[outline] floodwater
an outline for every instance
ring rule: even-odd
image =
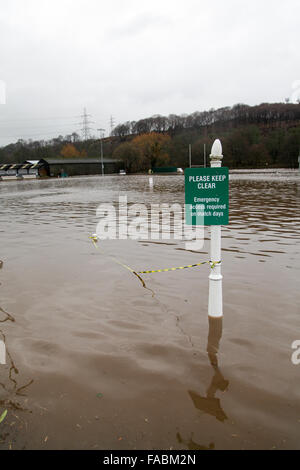
[[[0,426],[0,449],[300,449],[300,366],[292,363],[292,343],[300,338],[299,324],[300,316],[300,211],[299,207],[300,179],[298,172],[232,173],[230,185],[230,225],[222,229],[224,315],[223,322],[207,320],[209,265],[171,272],[140,275],[145,284],[122,264],[138,271],[182,266],[209,260],[209,229],[205,230],[205,244],[199,253],[186,250],[184,242],[179,240],[102,240],[97,250],[89,238],[96,230],[98,205],[102,203],[118,203],[119,194],[126,194],[129,203],[184,203],[184,176],[154,176],[153,189],[149,184],[149,176],[128,176],[84,177],[59,180],[0,182],[0,317],[0,339],[4,340],[7,348],[7,365],[0,365],[0,416],[5,409],[9,412]]]

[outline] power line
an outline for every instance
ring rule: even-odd
[[[6,135],[4,136],[0,134],[0,139],[9,138],[16,138],[21,139],[24,137],[29,137],[29,138],[33,137],[42,136],[54,135],[58,136],[63,134],[61,133],[51,131],[53,132],[45,132],[37,134],[32,134]],[[75,131],[71,132],[71,131],[66,135],[72,135],[74,132]],[[64,133],[65,135],[65,132]]]
[[[0,123],[13,122],[21,122],[26,121],[24,122],[33,121],[39,121],[58,120],[73,119],[79,116],[55,116],[57,117],[38,118],[28,118],[6,119],[0,118]]]
[[[82,118],[82,122],[79,124],[83,127],[81,127],[82,135],[84,140],[88,140],[90,137],[90,132],[92,129],[89,125],[95,122],[88,119],[92,116],[88,114],[87,115],[86,108],[84,108],[84,112],[83,115],[79,116]]]
[[[47,128],[60,127],[58,128],[66,127],[70,128],[70,126],[76,126],[76,123],[52,124],[54,123],[48,124],[34,125],[32,124],[28,126],[24,125],[17,125],[19,126],[12,125],[3,127],[1,121],[0,123],[0,132],[3,131],[12,129],[17,130],[19,129],[24,130],[37,129],[37,130],[45,128],[46,130]]]
[[[110,135],[112,135],[113,128],[115,127],[115,120],[113,116],[111,116],[110,119]]]
[[[5,139],[9,138],[18,139],[31,138],[54,135],[71,135],[76,133],[76,126],[80,125],[80,130],[84,140],[91,138],[91,130],[95,128],[89,126],[95,122],[89,119],[93,116],[87,113],[86,108],[84,108],[83,114],[79,116],[72,115],[61,117],[63,116],[38,118],[22,118],[10,119],[0,118],[0,139]],[[83,118],[80,123],[72,122],[74,123],[61,123],[60,120],[73,120],[77,117]],[[114,127],[114,119],[111,115],[110,125]],[[12,134],[2,135],[5,133],[10,131],[19,133],[17,134]],[[57,124],[51,122],[48,124],[44,121],[58,121]],[[57,126],[60,131],[53,131],[52,129]],[[39,124],[35,124],[34,121],[44,122]],[[33,133],[29,133],[32,128]],[[68,128],[63,131],[61,130],[64,128]],[[75,126],[72,130],[69,128]],[[28,126],[24,124],[28,122]],[[49,128],[49,132],[47,132],[47,128]],[[41,131],[37,133],[33,131]],[[16,126],[12,123],[18,124]]]

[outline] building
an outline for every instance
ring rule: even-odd
[[[54,158],[52,159],[28,160],[22,163],[14,164],[0,164],[0,179],[6,180],[13,179],[22,179],[44,177],[48,177],[88,175],[102,174],[102,168],[100,159],[96,158],[66,158],[62,159]],[[123,167],[122,161],[109,158],[103,158],[104,172],[106,174],[110,174],[119,172],[119,169]]]
[[[33,178],[50,176],[49,165],[45,160],[36,160],[34,161],[27,161],[22,163],[14,164],[0,164],[0,179],[7,180]]]
[[[94,175],[102,173],[101,160],[98,158],[72,158],[54,159],[45,159],[49,166],[50,176],[60,176],[64,174],[68,176],[85,175]],[[104,172],[106,174],[110,174],[118,172],[122,166],[122,162],[119,160],[108,158],[103,158]]]

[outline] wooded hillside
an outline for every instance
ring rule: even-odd
[[[195,112],[189,115],[169,115],[168,117],[157,115],[137,121],[130,121],[118,125],[114,128],[111,136],[103,139],[104,156],[120,158],[124,161],[124,167],[130,172],[146,171],[153,166],[171,166],[184,167],[188,166],[188,146],[192,144],[192,164],[197,165],[203,164],[203,150],[206,143],[207,155],[215,138],[220,138],[223,144],[224,164],[232,168],[298,167],[298,156],[300,152],[300,104],[280,103],[270,104],[266,103],[258,106],[249,106],[241,103],[234,106],[201,112]],[[65,137],[61,136],[51,140],[28,141],[20,140],[16,143],[0,148],[0,163],[21,162],[27,159],[33,160],[43,158],[66,157],[100,157],[100,141],[96,137],[82,142],[77,132]]]

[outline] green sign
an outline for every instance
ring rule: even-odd
[[[228,168],[224,167],[218,168],[190,168],[185,170],[185,201],[186,225],[228,225],[229,221],[229,173]]]

